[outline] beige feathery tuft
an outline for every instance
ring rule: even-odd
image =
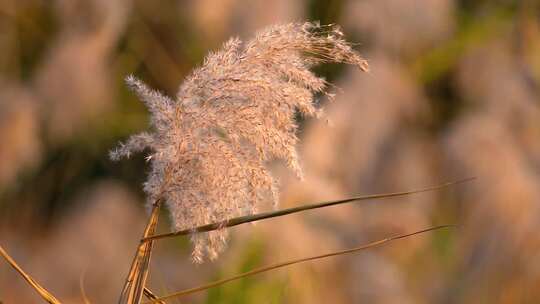
[[[356,65],[364,71],[368,71],[368,64],[343,38],[342,32],[336,26],[324,26],[314,23],[293,23],[273,26],[260,32],[250,41],[244,44],[237,38],[229,39],[220,51],[210,54],[202,66],[194,71],[182,84],[175,100],[150,89],[130,75],[125,81],[146,105],[151,113],[152,132],[135,135],[111,153],[111,158],[116,160],[147,148],[153,152],[147,157],[153,167],[144,188],[151,202],[163,196],[168,206],[176,229],[181,230],[256,212],[258,206],[267,198],[278,204],[278,195],[275,181],[265,166],[265,162],[273,158],[282,159],[302,179],[302,174],[295,146],[297,142],[295,116],[296,111],[306,116],[319,116],[322,111],[314,106],[314,93],[325,93],[326,81],[309,71],[312,66],[325,62],[338,62]],[[202,262],[206,256],[214,260],[226,245],[227,229],[215,231],[191,235],[194,246],[192,257],[195,262]]]

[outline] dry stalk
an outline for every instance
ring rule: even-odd
[[[145,296],[150,300],[158,300],[154,303],[165,304],[165,302],[158,299],[158,295],[157,297],[152,291],[145,287],[143,291],[144,295]]]
[[[119,304],[140,304],[149,270],[149,264],[153,247],[153,241],[145,242],[141,240],[134,258],[119,299]],[[159,211],[162,204],[162,200],[157,200],[153,205],[151,214],[143,235],[143,238],[153,235],[157,226],[159,215]]]
[[[32,287],[33,287],[45,301],[51,304],[61,304],[61,302],[57,299],[49,292],[44,288],[35,280],[29,275],[25,272],[22,269],[4,249],[0,245],[0,255],[20,274],[28,283]]]

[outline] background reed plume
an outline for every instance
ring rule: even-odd
[[[150,89],[131,75],[125,81],[146,105],[151,113],[152,132],[135,135],[110,154],[113,159],[129,157],[131,153],[150,148],[151,153],[147,158],[151,163],[152,169],[144,188],[151,203],[164,197],[170,211],[176,229],[181,230],[229,219],[236,216],[255,213],[258,207],[269,199],[278,205],[276,182],[265,166],[265,162],[274,158],[281,159],[302,179],[302,174],[295,145],[297,141],[295,115],[296,111],[306,116],[319,116],[322,111],[315,106],[314,94],[324,92],[327,83],[309,70],[315,64],[332,61],[353,64],[367,72],[368,64],[343,38],[339,28],[311,23],[292,23],[270,27],[260,32],[251,40],[244,44],[237,38],[230,39],[221,50],[208,56],[202,66],[194,71],[182,84],[174,100]],[[217,231],[192,235],[194,246],[192,258],[200,263],[205,255],[214,260],[226,245],[227,231],[223,229]]]

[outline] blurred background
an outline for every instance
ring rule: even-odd
[[[326,65],[316,70],[342,89],[333,103],[323,102],[330,122],[310,120],[302,121],[300,148],[307,181],[301,183],[279,165],[274,171],[281,181],[281,208],[356,195],[416,189],[463,177],[476,176],[476,181],[441,191],[390,200],[339,206],[233,228],[230,247],[218,261],[195,266],[189,261],[190,243],[183,237],[159,242],[153,259],[149,285],[155,293],[162,295],[270,263],[352,247],[393,234],[414,231],[431,225],[457,223],[458,229],[427,234],[361,253],[293,266],[219,287],[171,303],[540,303],[540,1],[354,0],[243,1],[239,0],[146,1],[138,0],[0,0],[0,243],[27,271],[65,303],[83,303],[81,284],[92,303],[113,303],[117,298],[147,217],[141,187],[148,169],[143,154],[115,164],[108,159],[108,152],[120,140],[147,127],[148,112],[123,83],[123,77],[132,72],[153,87],[173,96],[186,74],[200,63],[208,51],[217,49],[229,36],[250,37],[257,29],[279,22],[311,20],[340,24],[347,37],[370,62],[372,73],[338,65]],[[0,261],[0,303],[40,303],[40,299],[4,261]],[[168,218],[164,210],[159,231],[169,231]]]

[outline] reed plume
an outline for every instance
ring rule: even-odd
[[[324,26],[314,23],[291,23],[269,27],[260,32],[251,40],[245,43],[236,38],[229,39],[221,50],[207,56],[203,65],[192,72],[180,87],[175,99],[152,90],[132,76],[126,78],[127,84],[147,106],[151,116],[151,132],[144,132],[133,136],[111,153],[111,158],[116,160],[148,148],[151,171],[144,186],[150,204],[161,198],[166,202],[176,229],[181,230],[221,221],[242,215],[253,214],[264,201],[269,199],[278,205],[277,183],[265,166],[267,160],[282,159],[302,179],[302,172],[295,147],[297,143],[295,113],[318,117],[322,114],[313,97],[318,93],[326,94],[327,82],[309,70],[315,65],[326,62],[337,62],[355,65],[364,71],[368,70],[367,62],[344,40],[342,32],[336,26]],[[227,230],[221,229],[205,233],[192,235],[193,249],[192,257],[195,262],[202,262],[204,258],[215,259],[226,245]]]

